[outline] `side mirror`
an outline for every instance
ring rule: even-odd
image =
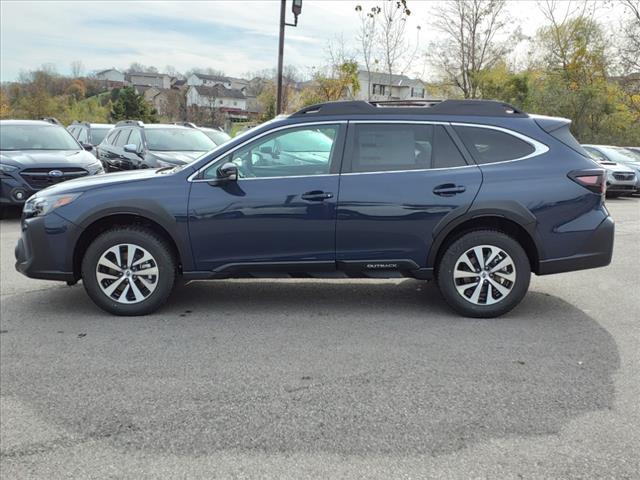
[[[125,152],[130,153],[137,154],[139,153],[137,145],[133,144],[128,144],[123,146],[123,148]]]
[[[94,147],[90,144],[88,143],[84,143],[84,142],[80,144],[82,146],[84,150],[88,151],[92,151]]]
[[[238,167],[234,163],[228,162],[219,167],[217,172],[219,180],[233,181],[237,181],[238,177]]]
[[[272,154],[273,150],[271,146],[261,146],[259,150],[261,153]]]

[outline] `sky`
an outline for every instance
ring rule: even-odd
[[[277,57],[279,10],[280,2],[276,0],[182,1],[50,1],[0,0],[0,81],[14,81],[21,71],[34,69],[44,64],[53,64],[59,73],[69,74],[71,62],[82,61],[85,74],[113,67],[125,70],[132,62],[155,66],[162,72],[168,64],[180,72],[195,68],[214,68],[232,76],[243,76],[249,72],[275,68]],[[309,75],[312,68],[326,64],[326,42],[341,36],[347,48],[355,49],[355,38],[358,21],[354,6],[361,4],[367,9],[373,2],[353,0],[304,0],[298,28],[286,27],[285,64],[296,66],[303,75]],[[420,25],[420,44],[426,46],[439,35],[429,25],[429,18],[440,2],[421,0],[409,0],[408,5],[412,12],[407,29],[412,32]],[[510,1],[508,7],[510,15],[520,21],[524,35],[532,35],[545,21],[534,1]],[[623,11],[616,3],[601,10],[597,18],[613,26],[620,22]],[[417,59],[409,72],[429,77],[429,67]],[[292,21],[290,10],[291,1],[287,0],[288,21]]]

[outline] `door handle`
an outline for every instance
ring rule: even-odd
[[[323,201],[332,198],[333,194],[329,192],[325,192],[317,190],[307,192],[301,195],[301,199],[309,201]]]
[[[465,192],[467,187],[457,185],[450,183],[447,184],[444,184],[437,186],[433,189],[433,193],[440,196],[452,196],[456,194]]]

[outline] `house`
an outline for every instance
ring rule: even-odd
[[[355,98],[361,100],[417,100],[427,98],[426,88],[424,83],[418,79],[413,79],[403,75],[399,75],[377,72],[368,72],[361,69],[358,73],[358,78],[360,85],[360,89]]]
[[[244,94],[240,90],[227,88],[222,85],[209,86],[199,85],[190,85],[187,91],[186,102],[187,108],[198,108],[215,109],[225,114],[228,119],[235,120],[245,120],[248,118],[247,107],[247,100]]]
[[[204,86],[213,87],[217,85],[221,85],[228,89],[232,88],[232,84],[231,80],[227,77],[223,76],[211,75],[198,73],[194,73],[187,78],[187,85],[192,86]]]
[[[171,78],[169,75],[160,73],[134,72],[126,73],[125,79],[128,84],[135,87],[139,86],[144,87],[155,87],[163,89],[167,89],[171,87]]]
[[[125,79],[125,74],[114,68],[104,70],[96,73],[95,75],[96,79],[105,81],[110,82],[124,83]]]

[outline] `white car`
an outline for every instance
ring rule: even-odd
[[[582,145],[585,150],[590,154],[595,161],[607,171],[607,197],[617,197],[623,195],[632,195],[637,189],[637,176],[635,170],[625,165],[608,160],[606,156],[600,150],[598,145]]]

